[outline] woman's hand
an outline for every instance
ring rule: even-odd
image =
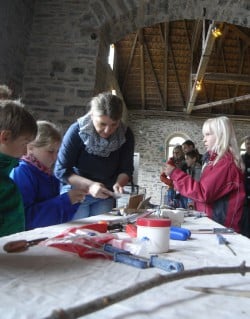
[[[85,197],[86,193],[87,194],[86,190],[80,189],[70,189],[72,190],[68,191],[68,195],[70,199],[72,205],[80,202],[84,201]]]
[[[89,187],[89,194],[94,197],[97,198],[105,199],[109,197],[113,196],[113,193],[106,188],[103,184],[97,182],[93,182]]]
[[[128,175],[124,173],[120,173],[117,178],[115,184],[113,186],[114,193],[117,193],[122,194],[124,191],[123,187],[127,185],[129,181],[129,177]]]
[[[123,192],[123,185],[122,187],[119,183],[115,183],[113,186],[114,193],[117,193],[122,194]]]

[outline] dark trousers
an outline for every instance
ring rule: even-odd
[[[245,201],[244,208],[242,217],[241,222],[241,234],[249,238],[250,238],[250,201],[249,199]]]

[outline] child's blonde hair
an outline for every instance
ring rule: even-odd
[[[37,121],[37,125],[38,129],[36,137],[30,144],[31,145],[37,147],[42,147],[53,144],[55,142],[61,142],[62,138],[61,131],[57,125],[51,122],[43,120],[44,121],[39,120],[41,121]]]
[[[230,119],[224,116],[212,118],[206,120],[203,125],[202,132],[204,136],[207,133],[213,133],[216,138],[215,144],[211,150],[217,154],[217,156],[214,162],[214,166],[218,162],[227,151],[231,152],[234,158],[236,165],[242,169],[245,169],[241,158],[237,140],[234,128],[232,123]]]

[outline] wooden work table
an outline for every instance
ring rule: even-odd
[[[113,219],[113,217],[102,215],[97,217],[45,228],[41,228],[0,238],[0,309],[1,313],[0,318],[7,319],[34,319],[57,318],[52,316],[53,311],[60,309],[66,310],[92,301],[97,298],[112,294],[133,286],[135,287],[143,282],[159,277],[159,274],[165,277],[170,274],[156,268],[139,269],[123,264],[104,259],[83,259],[72,253],[65,252],[51,247],[37,246],[31,247],[26,251],[19,253],[6,253],[3,249],[4,244],[10,241],[21,239],[31,240],[41,237],[52,237],[73,226],[79,226],[87,221],[93,222],[98,219]],[[226,274],[201,276],[178,280],[163,284],[115,304],[79,318],[136,319],[152,318],[163,319],[196,319],[216,318],[225,319],[247,319],[250,315],[250,303],[249,298],[222,295],[218,294],[207,294],[186,289],[189,286],[198,287],[202,286],[250,291],[250,272],[244,276],[237,274]],[[160,256],[177,261],[182,262],[186,270],[207,267],[224,267],[239,266],[244,261],[250,267],[250,243],[249,239],[238,234],[224,235],[236,253],[236,257],[225,245],[219,245],[215,234],[197,234],[194,230],[206,228],[222,227],[205,217],[199,218],[187,217],[182,226],[193,231],[191,238],[186,241],[170,241],[170,251]]]

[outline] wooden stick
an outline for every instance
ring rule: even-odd
[[[53,311],[52,315],[43,319],[73,319],[78,318],[105,308],[111,305],[146,291],[147,290],[161,285],[167,283],[192,277],[210,275],[238,273],[244,276],[246,272],[250,272],[250,267],[245,266],[245,262],[244,260],[240,266],[224,267],[209,267],[199,268],[188,270],[182,272],[174,273],[166,275],[157,275],[157,276],[117,292],[103,297],[98,298],[92,301],[82,305],[70,308],[66,310],[61,309]]]

